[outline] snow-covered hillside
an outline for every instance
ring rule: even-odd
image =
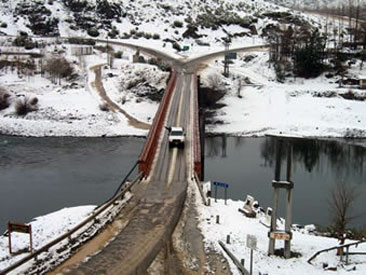
[[[347,0],[269,0],[269,1],[274,3],[280,5],[292,8],[296,8],[313,10],[317,10],[320,8],[333,7],[331,8],[338,7],[343,5],[348,6],[350,2],[353,5],[357,5],[358,1],[361,5],[365,3],[365,0],[358,0],[360,1],[354,0],[349,1]]]
[[[102,67],[108,59],[102,43],[95,45],[87,59],[72,55],[72,46],[62,43],[57,37],[107,38],[151,47],[180,58],[198,56],[224,48],[223,43],[229,37],[233,48],[267,43],[267,35],[274,32],[282,33],[289,28],[311,32],[315,28],[320,28],[320,32],[324,31],[324,18],[314,15],[308,15],[279,6],[264,0],[253,1],[249,0],[162,1],[92,0],[87,1],[65,0],[41,0],[25,1],[0,1],[0,32],[11,36],[0,37],[0,50],[4,53],[0,58],[3,65],[0,72],[0,90],[11,102],[9,108],[0,111],[0,133],[6,134],[39,136],[56,135],[88,136],[145,135],[159,103],[150,99],[162,93],[167,75],[156,66],[149,64],[140,65],[131,63],[134,52],[123,47],[114,45],[112,50],[123,58],[116,59],[113,68]],[[340,76],[337,72],[323,73],[319,78],[311,80],[299,78],[295,79],[291,75],[282,83],[278,82],[273,64],[268,64],[269,56],[267,52],[254,52],[252,57],[240,54],[231,66],[231,77],[223,80],[227,91],[220,103],[224,107],[216,111],[208,128],[209,132],[243,135],[283,134],[305,136],[334,136],[361,137],[366,136],[366,115],[363,108],[365,93],[357,88],[356,84],[339,89],[337,83],[341,77],[354,82],[362,72],[359,60],[348,62],[347,74]],[[48,76],[40,73],[42,62],[58,57],[67,59],[74,68],[76,78],[60,85],[53,83]],[[39,107],[35,111],[23,116],[15,115],[16,102],[18,97],[31,99],[35,97]],[[31,48],[32,53],[43,55],[33,60],[15,59],[13,51],[26,51],[24,47],[12,48],[15,41],[25,43],[25,48]],[[221,59],[211,61],[201,74],[204,81],[210,74],[220,74],[222,70]],[[29,74],[13,67],[19,62],[36,62],[36,69]],[[104,86],[110,100],[115,104],[110,113],[104,106],[105,101],[98,86]],[[142,123],[143,127],[135,128],[122,112],[127,112]],[[239,80],[245,78],[255,86],[244,87],[238,97]],[[359,97],[359,101],[344,99],[349,89]],[[97,84],[94,65],[102,68],[100,80]],[[334,22],[328,22],[328,37],[334,39],[329,30]],[[148,60],[152,56],[145,56],[144,61]]]
[[[144,0],[138,1],[120,0],[98,1],[92,0],[86,1],[64,0],[42,0],[24,1],[16,0],[14,1],[1,1],[0,6],[0,33],[11,35],[17,35],[20,30],[38,36],[87,36],[103,38],[115,38],[143,40],[157,40],[167,44],[176,42],[183,46],[183,44],[196,44],[208,46],[217,43],[222,43],[223,39],[230,35],[234,41],[253,35],[261,35],[263,29],[269,24],[277,22],[265,14],[269,12],[286,11],[286,9],[262,0],[254,1],[244,0],[240,1],[226,0],[186,1],[182,0],[172,1],[152,1]],[[296,17],[304,18],[297,13]]]

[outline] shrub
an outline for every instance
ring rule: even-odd
[[[68,39],[68,41],[70,44],[74,44],[91,45],[93,46],[97,43],[94,40],[90,39],[86,39],[74,37],[72,37]]]
[[[143,56],[139,56],[138,58],[138,62],[141,63],[146,63],[146,61],[144,57]]]
[[[99,32],[96,28],[91,28],[87,30],[87,34],[93,37],[95,37],[99,36],[100,33]]]
[[[70,63],[64,58],[57,58],[55,59],[48,59],[46,62],[45,71],[49,73],[51,76],[54,83],[56,83],[58,78],[60,84],[62,78],[69,78],[73,75],[74,71],[74,70]]]
[[[9,101],[10,95],[4,90],[0,88],[0,110],[2,110],[8,108],[10,106],[10,102]]]
[[[37,98],[33,98],[31,99],[27,97],[23,97],[25,98],[18,99],[15,106],[15,110],[17,115],[20,116],[24,116],[30,112],[35,111],[38,109],[37,102],[38,104],[38,100]]]
[[[183,22],[177,20],[173,22],[173,26],[179,28],[183,27]]]
[[[156,40],[160,39],[160,35],[156,33],[154,34],[153,35],[153,39]]]
[[[146,39],[151,39],[152,37],[153,36],[149,33],[145,33],[144,36]]]
[[[36,45],[28,35],[26,32],[21,31],[19,35],[14,39],[13,44],[15,46],[20,47],[24,47],[27,49],[33,49]]]
[[[115,58],[121,59],[123,54],[123,52],[121,51],[117,51],[114,55]]]
[[[100,110],[106,112],[110,111],[109,106],[105,101],[104,103],[100,104],[99,107]]]
[[[114,25],[112,29],[109,33],[108,31],[108,36],[113,39],[114,38],[118,35],[119,35],[119,31]]]
[[[2,28],[7,28],[7,23],[6,22],[2,22],[0,26]]]
[[[214,73],[209,75],[208,75],[206,80],[207,84],[207,87],[215,91],[222,91],[224,87],[224,84],[219,75]]]
[[[172,46],[172,47],[178,51],[181,51],[181,46],[176,42],[174,42]]]

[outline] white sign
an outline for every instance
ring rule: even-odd
[[[247,237],[247,247],[254,250],[256,249],[257,242],[257,238],[253,235],[248,234]]]

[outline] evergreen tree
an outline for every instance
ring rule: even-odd
[[[323,61],[325,45],[324,40],[321,36],[318,30],[314,30],[311,34],[306,40],[303,45],[295,49],[294,62],[294,72],[297,76],[306,78],[315,77],[319,76],[323,71],[324,68]]]

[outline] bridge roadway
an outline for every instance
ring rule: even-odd
[[[100,252],[78,267],[57,274],[146,274],[146,270],[170,237],[179,219],[186,196],[187,178],[190,173],[191,144],[191,120],[193,115],[190,106],[190,102],[193,91],[193,74],[179,73],[174,93],[169,107],[165,125],[174,126],[182,126],[187,129],[185,149],[169,148],[168,143],[168,131],[164,130],[160,137],[158,150],[151,175],[145,183],[146,187],[140,200],[134,210],[134,214],[125,228]]]
[[[208,54],[204,57],[200,57],[183,61],[175,59],[161,52],[139,46],[139,49],[160,57],[169,62],[178,73],[177,81],[169,107],[164,125],[169,126],[183,126],[186,130],[185,149],[169,148],[168,141],[168,133],[165,129],[160,133],[157,150],[150,175],[142,184],[142,193],[138,195],[139,199],[128,215],[129,219],[127,224],[104,249],[76,267],[66,267],[56,274],[75,274],[79,275],[90,274],[146,274],[147,269],[158,254],[171,238],[172,233],[179,219],[186,198],[187,184],[194,170],[193,164],[194,138],[194,115],[195,109],[193,98],[195,91],[195,72],[200,62],[225,54],[225,51]],[[262,49],[264,45],[253,47],[245,47],[234,49],[238,51],[248,51]],[[134,47],[133,45],[117,42],[110,43]]]

